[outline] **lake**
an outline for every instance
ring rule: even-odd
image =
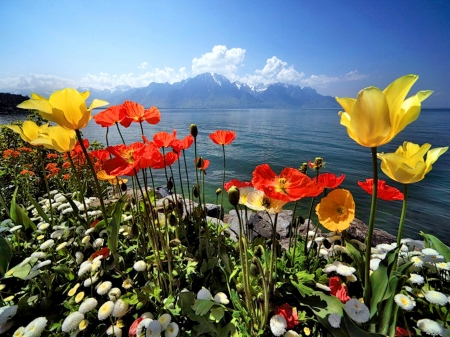
[[[356,202],[356,216],[364,222],[368,222],[371,197],[357,185],[357,181],[363,181],[372,176],[371,155],[370,149],[357,144],[347,136],[346,128],[339,124],[338,109],[318,109],[280,110],[268,109],[213,110],[161,109],[161,122],[157,125],[143,124],[145,134],[150,140],[155,132],[177,130],[178,139],[188,135],[190,124],[194,123],[199,127],[197,154],[211,161],[206,177],[207,201],[213,203],[215,199],[214,191],[221,186],[223,167],[222,147],[215,144],[208,137],[209,133],[219,129],[227,129],[236,131],[236,140],[226,148],[227,181],[233,178],[245,181],[251,180],[252,172],[257,165],[268,163],[277,174],[285,167],[299,167],[302,163],[317,157],[323,157],[326,164],[324,172],[330,172],[338,175],[345,174],[346,178],[341,186],[351,191]],[[449,226],[450,178],[450,151],[440,157],[424,180],[409,187],[408,208],[403,237],[419,238],[420,231],[435,235],[445,242],[450,243]],[[405,140],[420,144],[430,143],[433,147],[450,146],[450,109],[423,109],[420,117],[397,136],[391,143],[379,148],[379,152],[394,152]],[[376,228],[384,229],[392,234],[396,234],[402,205],[401,201],[378,201]],[[90,140],[105,142],[105,131],[92,120],[82,132]],[[141,140],[141,132],[138,124],[133,124],[128,128],[121,129],[127,144]],[[116,128],[110,128],[109,141],[112,146],[121,143]],[[299,212],[306,218],[310,205],[310,199],[299,201]],[[387,180],[388,184],[403,190],[402,185],[389,180],[380,170],[380,179]],[[193,148],[187,151],[189,165],[193,165]],[[0,116],[1,124],[10,122],[12,116]],[[163,176],[156,174],[157,183],[163,184]],[[193,173],[190,177],[191,183],[195,177]],[[173,165],[176,172],[177,165]]]

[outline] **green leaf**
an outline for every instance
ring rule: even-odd
[[[197,315],[203,316],[209,312],[212,307],[216,304],[214,301],[208,300],[196,299],[193,308],[195,312],[196,316]]]
[[[37,260],[37,258],[32,260],[31,259],[30,263],[26,264],[23,266],[17,265],[6,272],[8,273],[5,274],[5,278],[16,277],[21,279],[25,279],[25,278],[29,273],[32,267],[31,264],[32,263],[34,264]]]
[[[386,336],[380,334],[368,332],[363,330],[356,325],[348,316],[345,312],[344,316],[341,322],[341,328],[343,324],[344,325],[346,326],[346,331],[348,332],[348,336],[351,337],[384,337]]]
[[[28,216],[27,212],[20,205],[16,203],[16,194],[17,196],[18,187],[16,187],[16,189],[13,195],[11,202],[10,214],[12,219],[16,225],[21,225],[26,229],[31,228],[36,231],[36,226],[31,220]]]
[[[426,246],[428,248],[432,248],[439,252],[439,254],[443,256],[446,262],[450,262],[450,248],[447,246],[435,236],[421,232],[420,234],[424,237]]]
[[[3,276],[6,272],[7,271],[13,254],[10,246],[8,242],[4,237],[0,235],[0,257],[1,255],[0,264],[0,276]]]
[[[295,280],[291,276],[291,282],[297,289],[303,297],[310,295],[313,293],[313,289],[304,284],[305,283],[314,280],[315,276],[305,271],[301,271],[301,272],[295,274]]]
[[[192,308],[195,302],[195,294],[191,292],[180,292],[179,295],[180,306],[184,314],[188,314],[193,313],[193,309]]]
[[[223,317],[225,312],[223,308],[219,306],[218,306],[211,308],[210,312],[209,319],[215,321],[217,324]]]
[[[119,229],[121,223],[121,219],[122,215],[124,202],[126,195],[123,195],[116,203],[112,214],[112,218],[110,223],[107,227],[108,234],[108,241],[107,245],[113,255],[117,252],[118,241]]]

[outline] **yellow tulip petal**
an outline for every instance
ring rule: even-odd
[[[24,121],[22,125],[22,129],[24,134],[28,139],[32,140],[38,137],[39,130],[40,128],[35,122],[26,120],[28,121]]]
[[[369,87],[359,92],[357,100],[350,115],[351,119],[351,133],[357,137],[352,137],[356,142],[363,146],[369,147],[373,147],[385,144],[385,139],[387,139],[391,131],[391,127],[388,110],[388,106],[385,98],[381,90],[375,87]]]
[[[90,106],[88,110],[91,111],[91,110],[99,107],[104,106],[109,104],[109,102],[102,100],[98,99],[94,99]]]
[[[53,108],[53,117],[55,122],[68,129],[77,129],[84,127],[89,119],[86,121],[84,115],[89,114],[87,111],[85,102],[82,95],[76,90],[71,88],[65,88],[65,89],[56,91],[49,97],[49,102]],[[84,122],[80,123],[81,119]],[[80,124],[84,125],[81,127]]]
[[[35,100],[42,99],[47,100],[46,98],[38,94],[34,93],[32,93],[31,96],[31,98]]]
[[[356,102],[356,99],[352,98],[343,98],[335,97],[336,100],[342,107],[347,113],[351,113]]]
[[[23,102],[16,106],[19,107],[17,108],[32,110],[36,110],[45,114],[51,114],[52,112],[52,108],[48,101],[45,99],[31,99]]]
[[[440,148],[435,148],[428,151],[426,158],[426,164],[431,167],[432,164],[437,161],[438,158],[448,150],[448,147],[438,147]]]
[[[84,91],[86,92],[81,92],[80,94],[83,98],[85,101],[89,98],[90,94],[90,92],[88,91]]]
[[[98,179],[101,180],[108,180],[116,178],[116,176],[110,175],[107,174],[105,170],[101,170],[96,173]]]
[[[401,77],[392,82],[387,88],[383,90],[383,93],[386,97],[387,102],[391,113],[395,113],[399,110],[401,105],[405,99],[409,91],[415,82],[417,81],[418,77],[417,75],[410,74]]]
[[[53,145],[55,146],[55,150],[59,152],[67,152],[71,151],[74,147],[76,142],[76,135],[75,131],[66,129],[60,126],[48,127],[48,135],[53,141]]]

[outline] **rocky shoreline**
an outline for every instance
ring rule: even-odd
[[[16,94],[4,93],[0,93],[0,114],[8,114],[15,113],[13,114],[24,113],[28,113],[28,111],[26,110],[21,109],[17,108],[17,105],[29,99],[29,97],[24,95]]]

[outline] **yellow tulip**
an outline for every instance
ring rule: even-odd
[[[47,148],[55,150],[62,153],[71,151],[74,147],[76,143],[76,134],[74,130],[68,130],[58,125],[59,126],[49,126],[45,133],[39,133],[38,137],[30,142],[30,144],[35,145],[42,145]]]
[[[420,116],[421,102],[433,93],[430,90],[420,91],[415,95],[404,100],[413,84],[417,81],[418,76],[410,74],[399,78],[390,84],[387,88],[382,91],[378,88],[374,87],[369,87],[362,90],[358,93],[357,99],[351,98],[335,98],[345,111],[338,112],[341,118],[340,123],[346,127],[349,136],[360,145],[367,147],[377,147],[388,143],[401,131],[409,124],[416,120]]]
[[[98,179],[103,181],[107,181],[113,185],[122,184],[127,182],[128,180],[128,179],[115,176],[111,175],[108,175],[105,170],[101,170],[97,172],[96,173]]]
[[[66,89],[56,91],[50,95],[49,100],[37,94],[33,93],[30,100],[25,101],[18,105],[19,108],[33,110],[38,110],[43,118],[52,121],[69,130],[78,130],[84,128],[92,117],[91,112],[92,109],[109,104],[108,102],[102,100],[94,99],[89,108],[87,108],[85,101],[89,96],[90,92],[79,92],[75,89],[69,88],[64,88]]]
[[[405,141],[394,153],[380,153],[376,155],[382,161],[381,165],[381,169],[387,176],[396,181],[405,184],[415,183],[422,180],[428,172],[430,172],[432,168],[432,164],[444,153],[448,150],[448,147],[435,148],[430,150],[431,146],[430,144],[426,143],[421,146],[420,145]],[[423,159],[426,153],[426,160]]]
[[[22,139],[26,142],[30,143],[39,136],[39,133],[45,133],[48,127],[48,123],[40,126],[38,126],[35,122],[26,120],[22,124],[22,126],[14,125],[4,125],[8,128],[19,134]]]

